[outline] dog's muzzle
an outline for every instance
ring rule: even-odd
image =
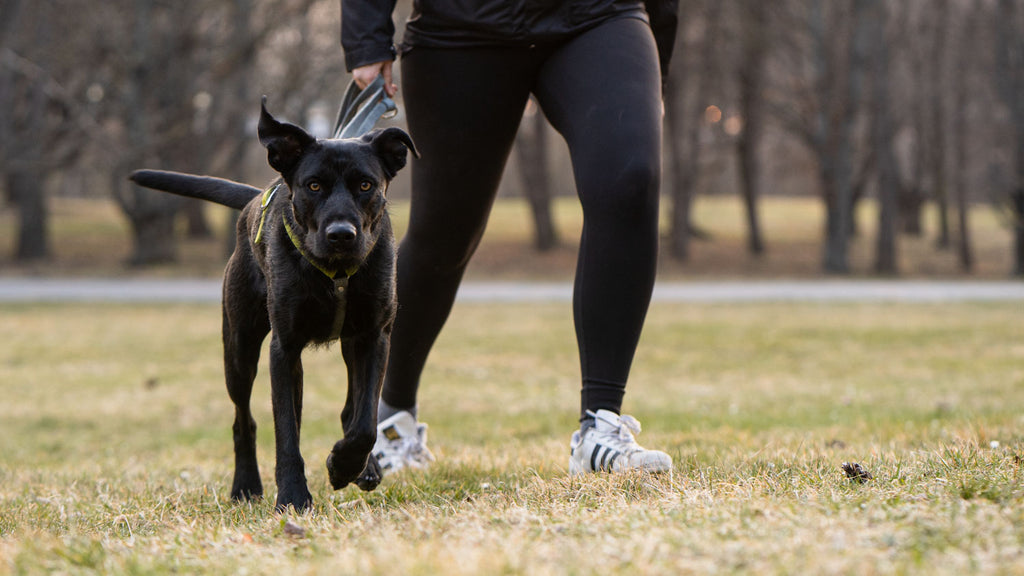
[[[351,247],[356,241],[358,237],[358,232],[356,227],[350,222],[335,222],[327,226],[324,232],[325,238],[330,246],[335,249],[343,249]]]

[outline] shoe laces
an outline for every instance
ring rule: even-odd
[[[400,440],[399,450],[403,457],[407,461],[413,461],[419,464],[424,464],[434,460],[433,455],[426,446],[425,439],[425,428],[419,428],[415,436],[406,437]]]
[[[427,454],[427,451],[424,445],[420,442],[418,438],[410,438],[405,440],[404,451],[407,458],[418,460]]]
[[[640,433],[642,428],[640,422],[634,417],[630,415],[619,415],[617,427],[614,432],[617,440],[626,448],[630,450],[641,449],[635,439],[635,435]],[[587,414],[596,419],[599,417],[593,412],[588,409]],[[611,424],[613,424],[607,420],[602,419],[602,421]]]
[[[637,419],[630,415],[620,415],[620,425],[618,431],[620,438],[624,440],[634,440],[634,435],[641,433],[641,424]]]

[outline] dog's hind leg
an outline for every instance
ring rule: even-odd
[[[271,382],[276,444],[276,465],[275,474],[278,491],[276,506],[278,510],[285,510],[290,504],[300,511],[307,509],[312,503],[305,476],[305,468],[299,445],[299,422],[298,413],[303,377],[301,358],[302,345],[293,345],[297,338],[288,338],[279,334],[275,324],[275,330],[271,340],[270,355]]]
[[[246,241],[241,238],[226,268],[223,293],[223,326],[222,330],[226,388],[235,407],[233,430],[235,465],[231,496],[236,501],[261,497],[263,493],[256,452],[256,424],[250,408],[250,398],[257,371],[262,344],[270,330],[270,322],[266,307],[265,283],[253,260]]]
[[[244,500],[261,497],[263,492],[256,455],[256,424],[250,408],[250,399],[259,359],[262,342],[269,331],[269,321],[265,318],[253,317],[250,311],[244,314],[230,312],[226,299],[223,317],[224,360],[227,390],[235,408],[235,417],[233,427],[235,466],[231,495],[234,500]]]

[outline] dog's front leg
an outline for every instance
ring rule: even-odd
[[[300,418],[303,377],[301,361],[301,347],[283,345],[284,339],[275,332],[270,347],[271,384],[276,446],[276,467],[275,474],[278,490],[276,506],[281,511],[291,504],[297,510],[303,510],[311,505],[312,498],[307,486],[304,470],[304,463],[299,449]]]
[[[339,489],[354,481],[363,491],[373,490],[380,482],[382,475],[376,460],[369,457],[376,439],[377,407],[389,354],[390,332],[385,330],[373,339],[353,339],[342,343],[342,350],[348,369],[348,391],[345,406],[341,414],[344,437],[335,444],[327,460],[328,473],[333,488]]]

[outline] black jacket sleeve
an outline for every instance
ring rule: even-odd
[[[397,0],[341,0],[341,42],[345,54],[346,68],[351,72],[354,68],[382,61],[394,60],[396,54],[393,42],[395,27],[391,16]]]
[[[658,49],[662,78],[666,78],[668,74],[670,61],[675,42],[678,23],[678,0],[645,0],[645,6],[649,16],[652,30]]]

